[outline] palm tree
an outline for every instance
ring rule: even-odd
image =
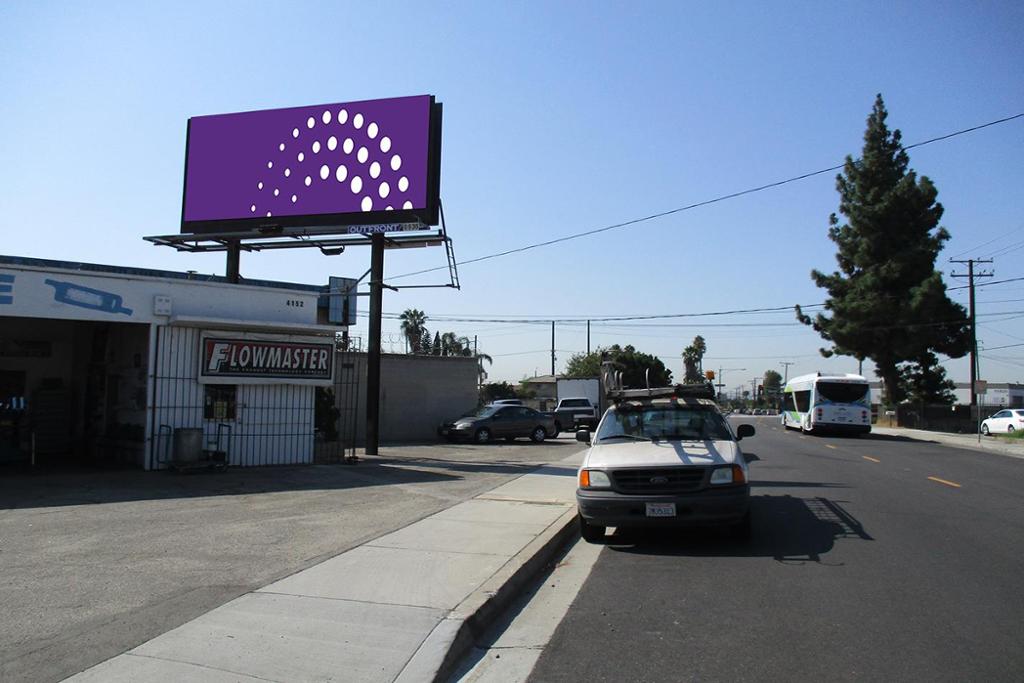
[[[445,332],[440,336],[441,351],[441,355],[446,356],[450,356],[461,355],[463,347],[460,340],[465,338],[460,338],[453,332]]]
[[[488,377],[488,373],[484,370],[483,361],[486,360],[489,365],[493,364],[493,358],[486,354],[480,353],[477,354],[478,368],[478,386],[481,386]]]
[[[427,316],[422,310],[414,309],[406,309],[399,317],[401,331],[406,339],[408,348],[410,353],[415,353],[419,352],[424,334]]]

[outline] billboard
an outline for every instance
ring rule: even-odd
[[[439,205],[441,108],[431,95],[418,96],[194,117],[188,121],[181,232],[191,234],[252,231],[262,233],[285,227],[335,227],[388,225],[397,230],[410,223],[437,225]]]

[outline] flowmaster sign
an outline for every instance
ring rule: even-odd
[[[215,337],[202,337],[201,345],[199,382],[204,383],[234,384],[239,383],[311,384],[320,385],[330,384],[333,376],[333,344],[327,343],[238,339]]]

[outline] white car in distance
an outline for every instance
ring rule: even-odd
[[[1024,430],[1024,409],[1003,409],[981,422],[981,433],[987,436],[998,433],[1011,434],[1018,430]]]

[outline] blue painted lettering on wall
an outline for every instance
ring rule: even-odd
[[[15,280],[15,276],[13,275],[0,273],[0,304],[13,304],[13,284]]]
[[[132,316],[132,310],[123,306],[123,300],[120,295],[86,287],[68,282],[46,279],[45,283],[55,288],[54,300],[58,302],[89,309],[112,313],[118,313]]]

